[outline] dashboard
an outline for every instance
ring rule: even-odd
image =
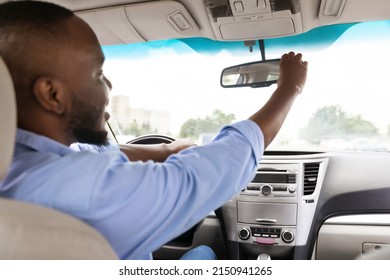
[[[244,187],[241,192],[225,204],[220,210],[218,215],[224,230],[229,259],[254,259],[265,254],[272,259],[301,259],[344,258],[343,253],[353,251],[357,254],[362,252],[362,247],[367,242],[366,248],[375,248],[375,244],[383,244],[390,243],[390,238],[382,233],[378,236],[372,233],[370,218],[378,220],[378,214],[390,214],[390,157],[387,153],[345,152],[339,153],[301,152],[291,153],[275,152],[266,154],[260,163],[256,174],[251,183]],[[349,221],[364,214],[366,222],[357,230],[343,232],[339,230],[346,225],[357,224]],[[337,255],[322,252],[337,243]],[[360,236],[355,242],[340,242],[340,240],[351,240],[351,235]],[[334,217],[344,217],[343,222],[333,223]],[[326,230],[331,224],[335,230],[330,236]],[[380,222],[379,226],[387,226],[386,233],[390,228],[386,222]],[[346,249],[341,245],[345,243]]]

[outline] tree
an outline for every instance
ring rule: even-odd
[[[353,117],[346,119],[345,126],[347,132],[350,132],[350,134],[359,136],[373,136],[378,134],[378,130],[375,126],[374,124],[369,121],[362,119],[361,115],[358,115]]]
[[[220,130],[222,126],[232,123],[235,119],[234,114],[226,114],[218,110],[214,110],[211,116],[206,116],[205,118],[189,119],[181,126],[180,137],[187,138],[198,139],[200,133],[216,133]]]
[[[319,109],[315,112],[309,121],[307,126],[301,131],[301,137],[315,144],[319,143],[322,139],[337,138],[349,138],[359,136],[374,136],[378,134],[378,130],[372,122],[363,119],[360,115],[350,117],[337,105],[333,105],[329,106],[326,106]]]

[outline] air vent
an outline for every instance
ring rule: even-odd
[[[309,195],[313,194],[317,183],[318,176],[320,163],[305,163],[304,166],[304,195]]]

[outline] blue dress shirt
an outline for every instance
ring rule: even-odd
[[[152,252],[198,223],[211,212],[222,205],[240,191],[253,178],[264,149],[263,134],[257,125],[249,120],[224,127],[210,144],[189,148],[169,157],[164,163],[146,162],[130,162],[124,154],[115,146],[97,148],[89,145],[80,145],[70,148],[48,138],[18,128],[13,162],[7,177],[0,184],[0,195],[42,205],[60,210],[83,220],[98,230],[105,236],[121,259],[152,259]]]

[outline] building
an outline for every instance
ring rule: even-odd
[[[131,107],[130,97],[125,95],[112,95],[107,109],[111,114],[110,123],[116,134],[129,134],[134,136],[138,136],[142,134],[158,133],[163,134],[170,134],[169,127],[170,119],[168,111],[157,110]]]

